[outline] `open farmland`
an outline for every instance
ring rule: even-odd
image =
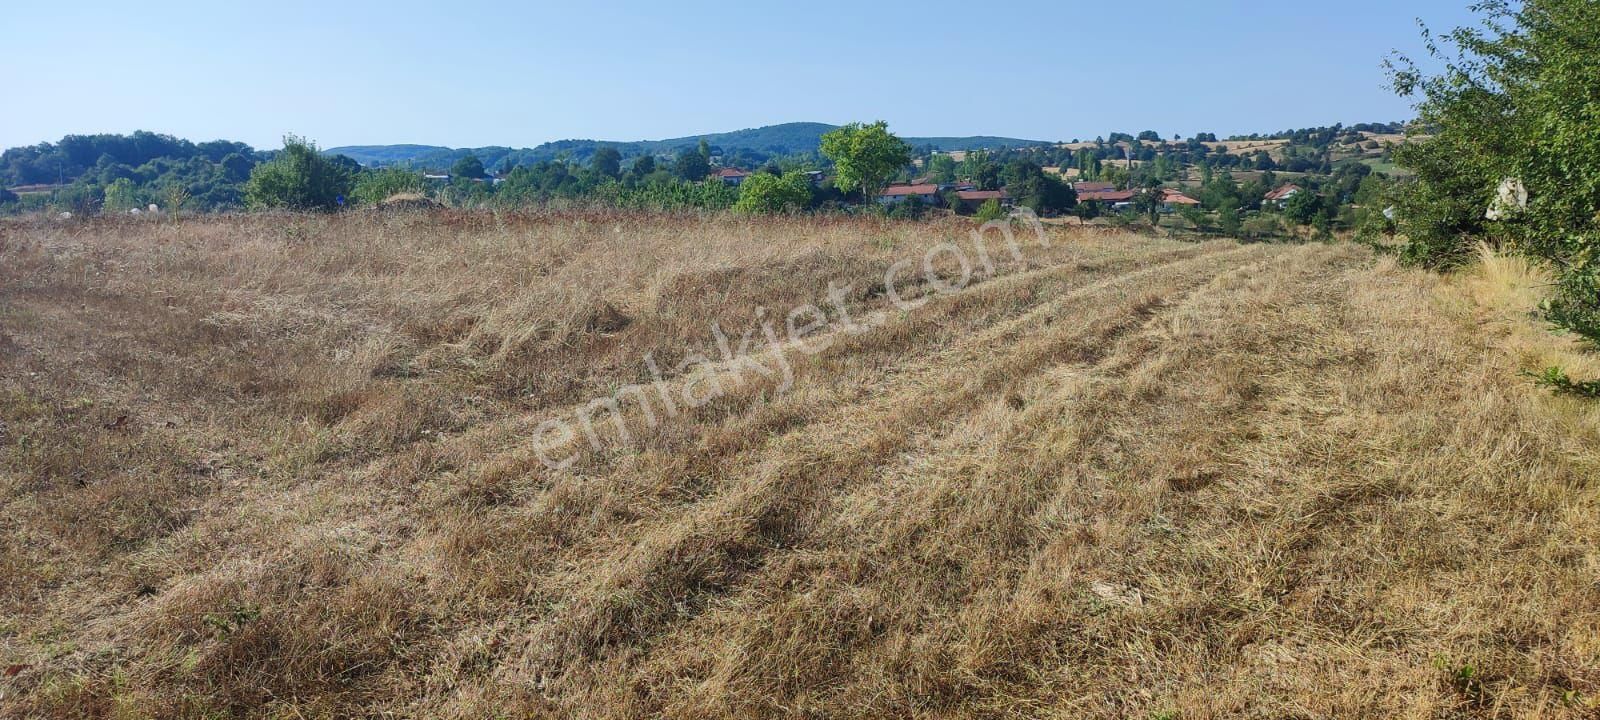
[[[11,717],[1174,717],[1588,717],[1600,692],[1600,417],[1594,407],[1539,394],[1518,374],[1559,351],[1514,313],[1539,278],[1501,262],[1455,279],[1404,269],[1355,245],[1198,244],[1087,230],[1019,231],[1016,253],[991,234],[984,263],[965,221],[439,211],[419,214],[259,215],[165,221],[9,222],[0,227],[0,578],[0,715]],[[593,415],[594,399],[628,399]]]

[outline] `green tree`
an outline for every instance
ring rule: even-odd
[[[1241,222],[1239,200],[1232,198],[1228,198],[1221,203],[1217,210],[1218,226],[1223,233],[1230,236],[1237,236],[1241,228]]]
[[[620,177],[621,171],[621,153],[614,147],[603,147],[596,150],[591,159],[591,167],[599,175],[614,179]]]
[[[1132,202],[1134,209],[1138,212],[1147,216],[1150,223],[1153,227],[1158,224],[1160,214],[1163,208],[1162,193],[1159,188],[1151,187],[1137,191]]]
[[[936,154],[931,157],[927,164],[927,175],[934,183],[950,183],[956,180],[957,164],[953,158],[946,154]]]
[[[642,178],[655,172],[657,168],[657,164],[654,156],[648,155],[644,155],[635,159],[631,167],[631,173],[636,176]]]
[[[1072,209],[1077,203],[1077,193],[1058,177],[1044,172],[1038,165],[1025,158],[1016,158],[1007,164],[1000,176],[1011,196],[1017,199],[1018,203],[1026,206],[1040,214],[1049,215]]]
[[[747,177],[741,185],[737,202],[733,209],[747,213],[764,213],[797,212],[806,208],[812,200],[812,189],[808,179],[803,172],[792,171],[781,176],[768,173],[757,173]]]
[[[1547,309],[1547,318],[1593,343],[1600,343],[1600,142],[1600,73],[1595,72],[1595,58],[1600,52],[1600,4],[1590,0],[1528,0],[1518,3],[1494,0],[1475,6],[1487,16],[1480,26],[1455,30],[1429,46],[1444,61],[1440,74],[1428,76],[1403,57],[1391,64],[1391,79],[1400,95],[1418,97],[1418,124],[1429,137],[1406,143],[1394,151],[1395,161],[1415,174],[1413,180],[1399,184],[1392,194],[1398,233],[1406,238],[1404,258],[1442,267],[1461,261],[1479,239],[1493,238],[1550,264],[1559,279]],[[1444,53],[1453,46],[1455,58]]]
[[[481,160],[474,154],[468,154],[455,162],[451,167],[450,174],[453,178],[481,179],[486,176],[485,168]]]
[[[989,152],[984,150],[968,151],[960,165],[959,174],[972,183],[980,190],[995,190],[1000,188],[1003,182],[1002,175],[1003,169],[993,158]]]
[[[1302,226],[1311,224],[1322,211],[1322,200],[1320,196],[1310,190],[1306,190],[1293,195],[1285,202],[1283,211],[1286,218],[1295,223]]]
[[[252,208],[283,208],[301,210],[337,208],[340,198],[349,193],[353,184],[353,178],[347,166],[321,154],[313,143],[292,135],[284,137],[284,148],[271,161],[254,166],[245,187],[245,199]]]
[[[711,170],[709,162],[704,155],[699,152],[686,149],[678,154],[674,164],[674,170],[679,177],[688,181],[699,181],[705,179],[710,174]]]
[[[821,139],[821,153],[834,163],[837,175],[836,186],[846,192],[859,190],[867,202],[872,202],[892,178],[910,162],[910,148],[906,143],[888,131],[886,122],[879,121],[872,124],[851,123],[824,134]]]

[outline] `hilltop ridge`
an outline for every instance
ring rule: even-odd
[[[469,154],[475,155],[491,168],[509,159],[515,164],[526,164],[563,156],[576,160],[585,160],[599,147],[615,147],[625,158],[646,155],[661,155],[696,146],[702,140],[724,152],[744,150],[775,154],[817,152],[821,136],[839,126],[820,122],[792,122],[768,126],[656,140],[616,141],[585,139],[568,139],[546,142],[532,148],[514,148],[506,146],[489,146],[474,148],[452,148],[444,146],[412,144],[346,146],[327,148],[324,153],[345,155],[365,165],[407,163],[416,166],[446,168],[456,160]],[[929,146],[936,150],[967,150],[983,148],[1020,147],[1049,144],[1045,141],[981,135],[960,137],[905,137],[912,146]]]

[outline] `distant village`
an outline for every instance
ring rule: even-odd
[[[888,207],[907,202],[919,202],[931,207],[941,207],[961,212],[972,212],[991,200],[1008,209],[1013,208],[1013,200],[1004,188],[991,190],[979,189],[974,183],[966,181],[934,182],[927,176],[888,185],[876,198],[877,204]],[[1076,181],[1067,184],[1074,190],[1078,202],[1096,201],[1110,212],[1119,212],[1131,208],[1139,191],[1134,189],[1119,189],[1115,183],[1097,181]],[[1185,207],[1200,207],[1202,202],[1179,190],[1168,188],[1160,188],[1161,211],[1170,213]],[[737,188],[756,171],[724,166],[715,168],[708,179],[720,181],[726,186]],[[1293,183],[1287,183],[1266,194],[1265,201],[1280,208],[1303,188]],[[820,187],[829,178],[822,170],[811,170],[804,173],[813,187]],[[427,181],[447,183],[453,179],[449,173],[427,173],[422,176]],[[496,185],[504,181],[503,175],[495,174],[475,181]],[[959,205],[951,207],[951,198]]]

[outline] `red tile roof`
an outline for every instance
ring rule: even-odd
[[[934,195],[939,192],[938,186],[933,184],[903,185],[891,185],[883,191],[882,196],[888,197]]]
[[[1081,192],[1078,195],[1079,202],[1084,201],[1093,200],[1110,203],[1127,202],[1132,200],[1136,194],[1136,191],[1126,190],[1119,191],[1114,190],[1099,192],[1095,191]]]
[[[974,201],[1001,200],[1008,197],[1003,190],[968,190],[957,192],[959,199],[965,201]]]
[[[723,167],[716,170],[714,174],[720,178],[745,177],[750,174],[736,168]]]
[[[1188,196],[1179,191],[1167,189],[1163,191],[1163,202],[1168,204],[1183,205],[1200,205],[1201,202]]]
[[[1281,200],[1294,193],[1303,190],[1299,186],[1292,184],[1288,184],[1270,192],[1265,197],[1266,200],[1273,201]]]

